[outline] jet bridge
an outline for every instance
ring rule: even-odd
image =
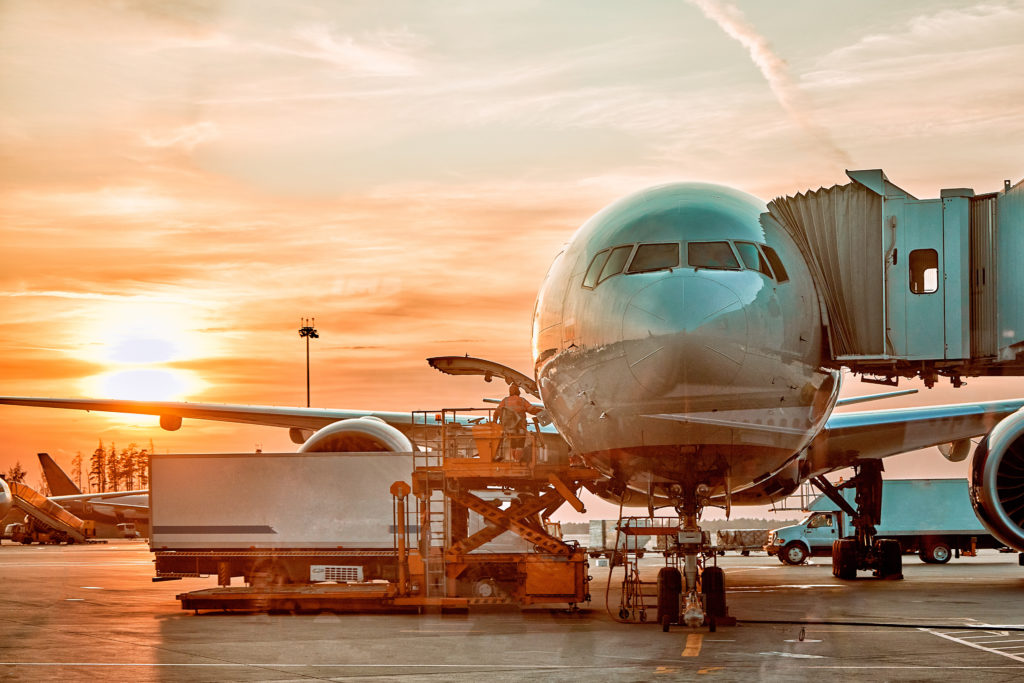
[[[918,199],[889,181],[881,170],[847,171],[851,183],[774,199],[760,220],[776,222],[793,238],[810,267],[819,295],[819,303],[829,343],[824,364],[833,368],[848,367],[868,380],[895,385],[900,377],[920,376],[929,387],[943,375],[959,386],[964,376],[1024,374],[1024,270],[1019,265],[1024,249],[1024,181],[1012,186],[1007,180],[1002,191],[979,195],[969,188],[943,189],[935,199]]]

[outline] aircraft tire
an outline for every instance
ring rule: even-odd
[[[721,567],[713,566],[704,568],[701,578],[702,591],[705,597],[705,609],[708,616],[712,619],[717,616],[725,616],[727,612],[725,582],[724,573]]]
[[[876,551],[878,559],[878,577],[884,579],[903,579],[902,566],[902,550],[899,541],[895,539],[881,539],[876,542]]]
[[[834,542],[833,547],[833,575],[840,580],[855,580],[857,577],[857,547],[855,539],[839,539]]]
[[[662,624],[663,630],[667,631],[667,624],[678,623],[679,619],[679,604],[682,587],[682,580],[680,571],[674,567],[662,567],[659,571],[657,578],[658,593],[657,606],[658,621]]]

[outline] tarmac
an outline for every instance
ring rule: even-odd
[[[793,568],[758,552],[748,557],[731,554],[717,559],[725,571],[730,611],[739,624],[710,631],[673,626],[667,634],[656,623],[652,597],[646,624],[619,624],[604,606],[609,569],[591,565],[593,601],[575,613],[559,606],[428,615],[208,613],[197,615],[181,609],[175,594],[215,586],[215,578],[152,583],[152,559],[144,540],[82,546],[0,546],[0,680],[263,681],[347,680],[542,681],[755,680],[817,681],[874,680],[949,680],[1018,681],[1024,678],[1024,571],[1015,555],[982,550],[977,557],[953,559],[948,565],[925,565],[915,556],[904,556],[904,581],[880,581],[863,572],[856,582],[833,579],[827,557]],[[640,564],[642,578],[653,580],[664,558],[647,555]],[[608,597],[617,616],[622,569],[615,568]]]

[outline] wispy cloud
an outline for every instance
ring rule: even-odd
[[[818,144],[823,152],[837,163],[848,167],[851,163],[849,154],[836,143],[829,132],[817,122],[803,95],[790,76],[786,62],[775,51],[767,39],[759,33],[736,6],[723,0],[689,0],[711,20],[715,22],[725,33],[738,42],[748,51],[751,59],[760,71],[780,104],[798,126]]]

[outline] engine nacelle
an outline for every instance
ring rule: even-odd
[[[410,452],[414,449],[409,439],[396,428],[389,425],[379,418],[371,416],[365,416],[360,418],[341,420],[322,428],[311,435],[300,448],[298,452]]]
[[[982,441],[976,449],[973,457],[970,476],[970,496],[973,507],[980,520],[990,533],[1009,547],[1024,552],[1024,408],[1001,420]]]

